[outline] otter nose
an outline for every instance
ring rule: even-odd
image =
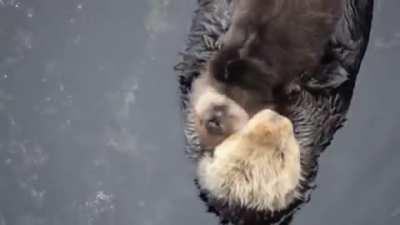
[[[224,125],[223,123],[225,115],[225,113],[223,109],[217,108],[215,109],[214,109],[210,116],[206,121],[205,126],[209,133],[210,132],[212,134],[219,134],[217,135],[223,134],[224,129]]]

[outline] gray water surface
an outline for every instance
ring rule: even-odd
[[[205,207],[199,199],[193,182],[194,166],[185,156],[176,77],[172,68],[178,51],[184,48],[196,0],[0,0],[0,225],[217,225],[217,217],[205,212]],[[400,109],[399,105],[400,67],[400,29],[398,25],[400,6],[399,0],[377,0],[371,43],[359,77],[347,125],[338,132],[333,143],[322,156],[317,188],[310,203],[296,217],[293,225],[400,225],[400,153]]]

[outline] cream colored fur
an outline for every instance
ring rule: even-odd
[[[262,111],[254,116],[247,124],[244,128],[229,137],[222,143],[215,148],[214,154],[207,154],[199,161],[198,170],[199,183],[201,187],[209,191],[215,198],[226,201],[230,204],[239,204],[248,208],[259,210],[264,210],[275,211],[286,208],[294,199],[298,197],[297,188],[301,179],[300,156],[299,146],[294,136],[292,123],[286,118],[268,109]]]
[[[193,122],[197,133],[203,146],[209,148],[213,148],[224,140],[227,136],[240,130],[249,120],[249,114],[236,102],[223,93],[222,92],[223,87],[210,76],[207,74],[203,74],[193,82],[193,88],[191,98],[192,117],[190,118]],[[208,132],[204,124],[204,118],[207,113],[212,111],[214,106],[226,106],[226,113],[224,122],[225,132],[223,135],[213,135]]]
[[[234,115],[239,119],[244,121],[235,121],[238,122],[245,123],[248,121],[249,117],[245,110],[234,101],[230,98],[221,92],[222,86],[215,81],[208,75],[203,75],[195,80],[193,84],[193,91],[191,97],[191,102],[193,106],[195,114],[201,115],[205,113],[204,112],[209,110],[211,106],[218,105],[227,105],[229,110],[228,115]]]

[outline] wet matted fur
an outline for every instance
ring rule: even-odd
[[[259,211],[240,206],[228,205],[211,197],[207,190],[200,189],[200,195],[207,205],[210,211],[218,215],[222,223],[254,225],[289,224],[295,212],[305,203],[309,201],[311,192],[315,186],[314,182],[318,171],[318,159],[320,154],[331,142],[334,134],[343,124],[350,105],[357,76],[368,43],[372,18],[373,0],[345,0],[344,13],[332,38],[326,53],[327,57],[321,73],[316,78],[303,81],[304,88],[298,101],[290,107],[289,119],[292,121],[296,138],[300,146],[300,155],[302,175],[304,179],[298,187],[298,191],[301,197],[291,203],[287,208],[277,212]],[[205,153],[199,144],[198,136],[194,130],[192,114],[189,105],[192,81],[198,77],[212,53],[218,50],[218,40],[229,28],[232,10],[232,0],[198,0],[199,7],[195,13],[186,48],[176,68],[179,78],[181,100],[185,124],[185,133],[187,140],[187,152],[190,157],[196,160],[205,157]]]
[[[242,205],[258,211],[267,210],[272,212],[284,209],[297,198],[301,197],[297,188],[302,179],[301,175],[300,156],[300,148],[294,135],[293,130],[293,125],[289,119],[269,109],[265,109],[255,114],[243,128],[228,137],[212,151],[207,152],[199,161],[197,174],[200,187],[206,189],[212,197],[231,205]]]

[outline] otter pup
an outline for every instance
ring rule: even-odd
[[[299,146],[294,136],[293,130],[293,126],[289,119],[280,115],[273,111],[267,109],[255,114],[244,127],[230,136],[219,145],[215,149],[213,153],[206,154],[200,159],[198,167],[198,174],[199,186],[209,192],[213,198],[222,201],[231,205],[244,205],[255,210],[268,210],[272,212],[283,209],[289,205],[295,198],[299,197],[297,189],[301,179],[300,156]]]

